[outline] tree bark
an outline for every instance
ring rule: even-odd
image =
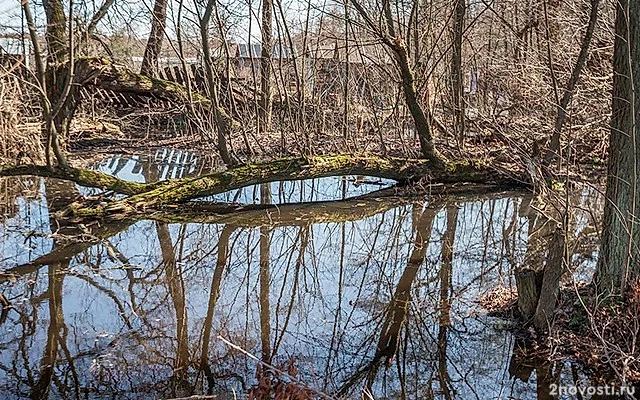
[[[638,149],[640,141],[640,97],[636,91],[640,86],[640,0],[621,0],[616,3],[613,92],[607,182],[601,249],[594,280],[600,293],[617,295],[624,294],[640,275],[640,227],[637,222],[640,215],[640,186],[638,180],[640,156]]]
[[[458,142],[460,148],[464,147],[465,130],[465,114],[463,80],[462,67],[462,44],[466,11],[466,5],[465,0],[456,0],[454,13],[452,57],[451,62],[451,79],[452,105],[454,117],[454,134]]]
[[[272,0],[262,0],[262,25],[261,29],[262,39],[260,64],[261,78],[261,92],[259,114],[259,132],[269,132],[271,125],[272,103],[271,73],[273,42],[272,33],[273,5]],[[282,49],[279,50],[282,54]]]
[[[151,29],[145,50],[141,67],[141,74],[149,76],[156,76],[158,71],[158,60],[162,47],[162,43],[164,38],[166,22],[167,0],[155,0],[154,7],[152,14]]]

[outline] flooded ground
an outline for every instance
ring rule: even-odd
[[[539,261],[544,251],[545,219],[536,213],[527,195],[510,193],[450,199],[339,201],[391,185],[364,177],[339,177],[292,183],[276,183],[229,193],[207,200],[282,204],[297,201],[325,201],[317,206],[308,205],[235,216],[232,223],[168,223],[148,220],[107,222],[75,226],[54,219],[51,214],[83,190],[70,183],[32,179],[30,197],[16,196],[0,221],[0,290],[13,306],[0,317],[0,399],[72,399],[167,399],[214,393],[219,398],[267,398],[268,382],[293,398],[353,398],[524,399],[551,399],[551,384],[588,379],[580,367],[570,361],[547,364],[532,363],[518,356],[518,340],[505,329],[507,322],[487,315],[477,302],[494,289],[515,290],[514,269]],[[589,279],[597,254],[597,238],[589,213],[600,206],[588,192],[574,199],[583,211],[576,213],[572,240],[574,276]],[[130,179],[146,181],[180,176],[162,172],[162,163],[105,160],[99,169]]]

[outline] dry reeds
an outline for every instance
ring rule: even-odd
[[[36,163],[42,160],[44,150],[42,145],[39,124],[25,124],[22,118],[24,86],[16,75],[4,74],[0,68],[0,164],[32,163]]]

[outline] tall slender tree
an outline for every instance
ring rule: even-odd
[[[462,76],[462,47],[464,28],[464,24],[466,13],[466,4],[465,0],[456,0],[455,4],[452,34],[451,80],[452,104],[454,119],[454,133],[460,147],[463,148],[465,133],[465,117],[463,81]]]
[[[261,80],[261,91],[259,112],[260,122],[260,130],[267,131],[270,129],[271,121],[272,98],[271,78],[272,62],[273,40],[272,26],[273,20],[273,5],[272,0],[262,0],[262,25],[261,29],[262,39],[260,64]]]

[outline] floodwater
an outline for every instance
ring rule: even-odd
[[[339,177],[300,182],[277,183],[230,193],[208,200],[284,204],[223,223],[171,223],[155,221],[104,221],[78,226],[55,220],[52,213],[86,190],[69,183],[37,179],[4,181],[5,206],[0,221],[0,291],[12,304],[0,317],[0,399],[172,399],[212,393],[219,399],[251,398],[500,399],[551,399],[551,384],[588,380],[581,367],[570,361],[542,364],[523,359],[517,350],[520,343],[506,328],[509,322],[486,315],[478,300],[498,288],[515,291],[514,269],[538,261],[545,248],[534,235],[544,231],[544,218],[536,214],[527,195],[508,193],[450,199],[390,200],[376,199],[340,200],[361,195],[391,184],[366,177]],[[573,275],[589,279],[598,251],[590,214],[601,206],[587,192],[574,199],[579,206],[572,227]],[[183,173],[167,171],[167,163],[143,156],[107,159],[95,167],[128,179],[146,181],[195,173],[186,166]],[[295,200],[322,202],[296,207]]]

